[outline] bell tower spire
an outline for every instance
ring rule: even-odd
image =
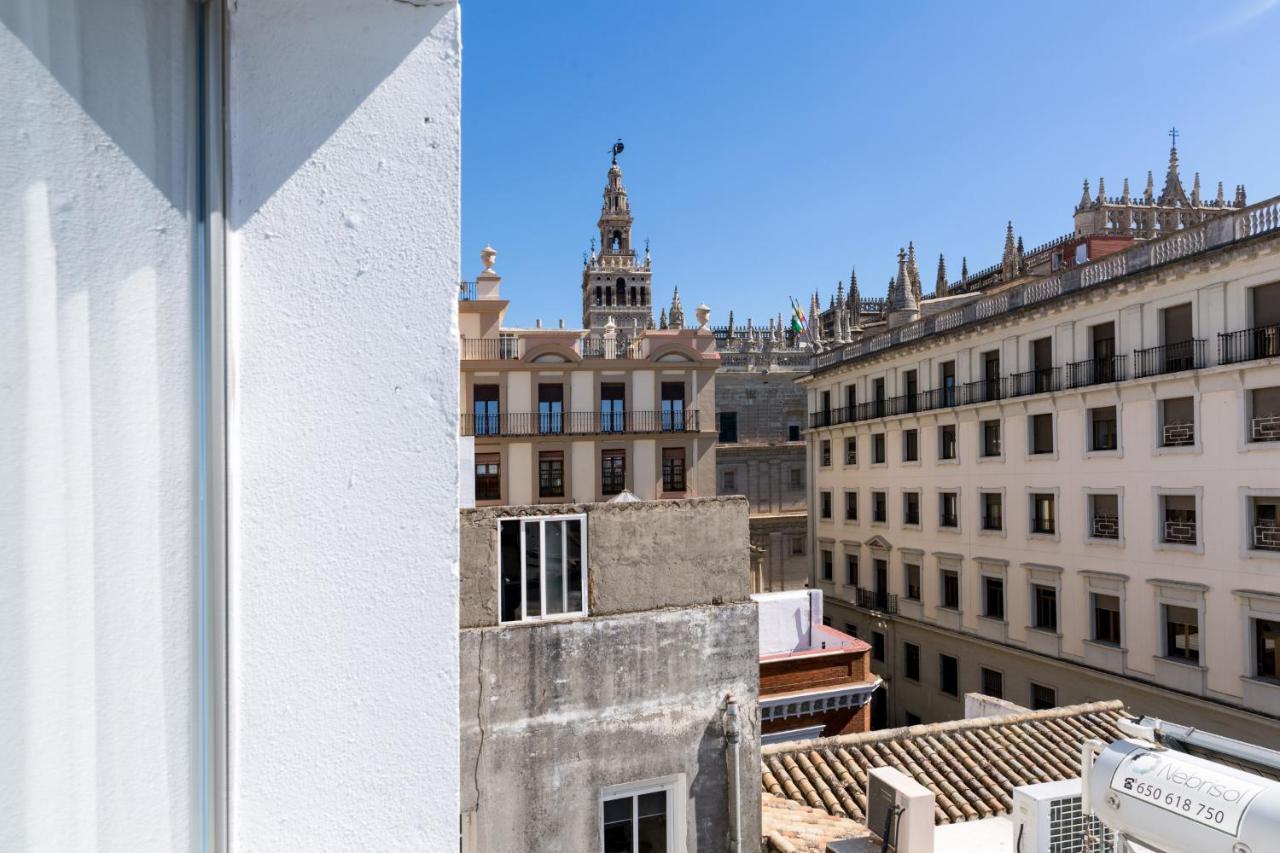
[[[593,251],[583,272],[582,288],[583,302],[583,325],[597,335],[604,327],[612,316],[619,328],[649,328],[653,327],[652,302],[651,259],[646,242],[644,259],[639,259],[632,242],[633,217],[618,158],[625,148],[619,139],[610,149],[611,161],[607,171],[602,204],[597,224],[601,250],[598,255]]]

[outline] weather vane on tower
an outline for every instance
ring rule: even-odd
[[[623,152],[624,148],[624,145],[620,137],[611,148],[612,159],[611,160],[612,164],[616,164],[616,158],[618,154]]]

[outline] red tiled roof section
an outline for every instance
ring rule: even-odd
[[[865,826],[847,818],[833,816],[822,810],[809,807],[765,792],[762,796],[762,812],[763,850],[775,853],[825,853],[828,842],[868,835],[868,830]]]
[[[864,823],[867,805],[867,769],[889,765],[912,777],[936,794],[935,821],[941,824],[986,818],[1009,811],[1013,787],[1078,777],[1081,746],[1090,737],[1110,741],[1123,737],[1115,722],[1127,716],[1121,701],[1106,701],[996,717],[962,720],[767,746],[762,754],[762,784],[765,792],[836,816]]]

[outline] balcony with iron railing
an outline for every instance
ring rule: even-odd
[[[1119,539],[1119,521],[1118,516],[1098,513],[1091,518],[1091,534],[1094,538]]]
[[[523,347],[521,338],[511,336],[504,336],[495,338],[461,338],[461,359],[465,361],[480,360],[519,360],[523,354]]]
[[[1219,333],[1219,363],[1229,364],[1274,357],[1280,357],[1280,324],[1226,333]]]
[[[1280,414],[1262,414],[1250,419],[1250,442],[1273,442],[1280,441]]]
[[[1195,444],[1195,425],[1191,422],[1173,422],[1162,425],[1161,432],[1161,447],[1172,447],[1191,446]]]
[[[1205,339],[1189,339],[1182,341],[1134,351],[1134,378],[1141,378],[1196,369],[1205,368]]]
[[[1015,374],[1009,377],[1010,383],[1010,396],[1015,397],[1052,392],[1060,390],[1060,370],[1055,367],[1043,367]]]
[[[1273,522],[1255,524],[1252,529],[1252,547],[1257,550],[1280,551],[1280,526]]]
[[[644,433],[686,433],[699,431],[699,411],[694,408],[681,411],[549,412],[510,412],[495,414],[464,413],[461,417],[461,435],[483,437],[518,437]]]
[[[1166,512],[1162,533],[1164,543],[1187,545],[1195,545],[1197,541],[1197,523],[1194,515],[1179,511]]]
[[[891,615],[898,613],[897,595],[888,593],[882,590],[871,590],[858,587],[855,591],[855,605],[861,608],[880,612]]]
[[[1126,379],[1127,356],[1120,355],[1106,358],[1095,358],[1067,364],[1066,388],[1071,389],[1122,381]]]
[[[459,289],[459,301],[473,301],[477,300],[476,281],[461,281]]]

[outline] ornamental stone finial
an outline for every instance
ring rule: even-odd
[[[483,274],[490,275],[494,274],[493,266],[497,256],[496,250],[490,245],[486,245],[480,252],[480,256],[483,266]]]

